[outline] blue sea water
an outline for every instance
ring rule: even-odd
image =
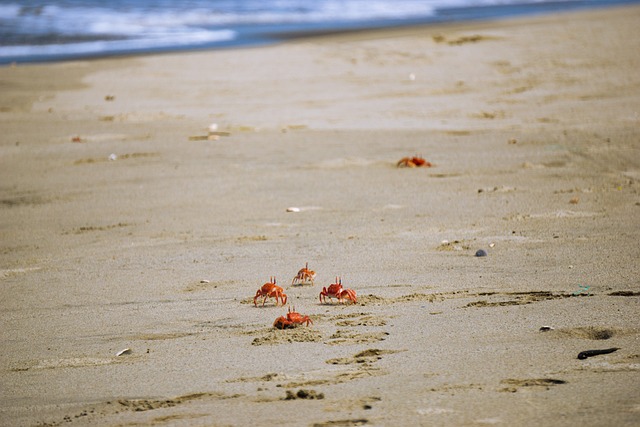
[[[297,36],[326,32],[481,19],[490,19],[524,14],[556,12],[560,11],[640,2],[640,0],[183,0],[70,0],[52,1],[32,0],[14,1],[0,0],[0,63],[47,61],[153,52],[216,48],[271,43]]]

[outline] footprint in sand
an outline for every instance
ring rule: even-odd
[[[564,336],[593,340],[607,340],[617,335],[628,333],[628,331],[617,330],[613,328],[595,327],[592,326],[588,327],[579,327],[571,328],[557,329],[554,333]]]
[[[345,330],[338,330],[325,343],[329,345],[354,344],[370,343],[385,340],[389,333],[387,332],[365,333],[356,333]]]
[[[271,345],[298,342],[317,342],[321,341],[323,337],[321,333],[315,329],[304,327],[299,327],[292,329],[278,330],[271,328],[264,330],[262,336],[257,337],[252,341],[252,345]]]
[[[179,405],[187,404],[194,401],[211,400],[221,400],[242,397],[242,395],[238,394],[229,395],[227,394],[211,392],[204,392],[163,399],[122,399],[115,401],[100,402],[87,407],[79,412],[74,414],[64,416],[62,420],[44,425],[60,425],[83,419],[83,425],[90,425],[97,424],[96,419],[102,418],[129,411],[136,412],[142,412],[175,407]],[[193,417],[187,414],[174,415],[161,416],[153,420],[160,422],[184,418],[190,418]]]
[[[338,320],[336,323],[337,326],[386,326],[386,321],[383,317],[371,315],[370,313],[354,313],[352,314],[333,316],[330,320]]]
[[[373,363],[381,359],[383,354],[391,354],[399,352],[399,350],[369,349],[358,353],[351,357],[341,358],[336,358],[330,359],[325,362],[328,364],[340,365],[357,364],[368,364]]]

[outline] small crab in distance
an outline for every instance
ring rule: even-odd
[[[341,304],[345,299],[350,300],[353,304],[357,303],[356,292],[351,289],[344,289],[341,284],[341,278],[336,277],[336,283],[332,284],[328,287],[324,287],[320,293],[319,298],[321,303],[326,302],[326,298],[337,298]]]
[[[301,285],[311,283],[309,284],[314,285],[314,280],[316,275],[315,271],[309,270],[308,267],[308,263],[306,263],[304,268],[300,269],[297,274],[292,281],[292,286],[297,284]]]
[[[285,305],[287,300],[287,296],[284,292],[283,288],[276,285],[276,279],[273,275],[270,279],[270,282],[265,283],[256,293],[254,300],[254,304],[257,308],[257,298],[264,297],[263,301],[262,306],[264,306],[267,299],[271,297],[275,298],[277,306],[279,297],[283,306]]]
[[[413,157],[405,157],[401,159],[401,160],[397,162],[397,167],[407,167],[411,168],[420,167],[430,167],[434,165],[423,158],[419,156],[415,156]]]
[[[309,316],[305,315],[304,316],[294,310],[292,311],[290,306],[288,312],[286,316],[281,316],[276,319],[273,325],[275,328],[282,329],[294,328],[302,324],[306,324],[308,327],[310,323],[313,324],[313,322]]]

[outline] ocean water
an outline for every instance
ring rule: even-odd
[[[442,22],[497,18],[524,14],[556,12],[573,9],[632,3],[640,3],[640,0],[183,0],[72,0],[50,1],[28,0],[16,1],[0,0],[0,63],[49,61],[141,53],[216,48],[274,43],[289,38],[316,33]]]

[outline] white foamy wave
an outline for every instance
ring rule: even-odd
[[[19,4],[0,4],[0,19],[12,19],[17,18],[22,8]]]
[[[390,2],[385,0],[373,1],[349,1],[327,0],[314,3],[312,7],[304,7],[307,3],[301,1],[288,3],[300,3],[298,7],[292,4],[288,8],[283,7],[270,10],[260,10],[259,8],[240,13],[223,13],[215,16],[215,22],[227,25],[236,24],[244,25],[253,24],[298,23],[339,22],[354,22],[417,18],[433,16],[434,7],[423,2],[413,0]]]
[[[189,46],[195,46],[230,40],[236,37],[235,31],[228,30],[189,32],[184,34],[174,33],[156,37],[121,40],[106,40],[72,43],[22,46],[0,46],[0,61],[4,58],[13,58],[47,56],[70,55],[70,56],[81,55],[106,54],[121,52],[131,52]]]
[[[356,22],[380,19],[404,19],[417,16],[427,16],[433,13],[432,7],[416,0],[397,0],[391,8],[388,0],[316,0],[245,0],[217,2],[209,0],[167,1],[163,2],[123,0],[107,2],[95,0],[57,2],[32,0],[21,2],[9,2],[0,5],[0,62],[22,60],[27,58],[111,54],[218,44],[236,39],[239,33],[255,25],[275,27],[288,24],[300,26],[306,23]]]
[[[360,0],[343,1],[331,0],[308,2],[301,0],[287,1],[253,1],[237,2],[238,5],[203,1],[195,2],[198,7],[180,7],[179,1],[169,8],[144,6],[145,2],[129,2],[131,7],[123,8],[101,6],[99,2],[84,2],[95,6],[74,6],[45,5],[38,7],[28,7],[17,4],[0,5],[0,20],[14,19],[13,24],[31,32],[46,34],[63,34],[68,35],[89,34],[94,35],[129,36],[178,28],[208,27],[236,25],[287,23],[362,21],[415,18],[431,16],[434,11],[434,6],[424,2],[413,0],[399,0],[391,3],[387,0],[364,1]]]
[[[178,9],[162,10],[157,11],[141,9],[114,9],[98,6],[84,6],[62,7],[55,5],[47,5],[37,9],[29,8],[17,8],[13,5],[7,5],[4,10],[0,9],[0,20],[13,19],[13,25],[34,34],[59,34],[68,36],[95,35],[129,37],[144,34],[160,34],[172,32],[179,30],[186,32],[190,25],[198,24],[198,19],[193,19],[201,12],[195,11],[182,11]]]
[[[635,1],[639,0],[180,0],[58,0],[0,0],[0,64],[18,60],[40,60],[72,55],[93,55],[136,52],[149,50],[271,42],[280,35],[316,31],[398,25],[407,23],[449,21],[459,19],[485,18],[508,10],[523,10],[522,5],[541,4],[557,5]],[[487,15],[481,10],[489,6],[504,6],[502,12],[493,10]]]

